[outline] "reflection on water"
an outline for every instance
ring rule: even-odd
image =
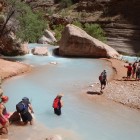
[[[112,72],[112,68],[108,67],[108,62],[102,60],[94,59],[72,58],[64,58],[52,56],[39,56],[27,55],[21,58],[13,58],[26,63],[31,64],[35,66],[34,71],[30,73],[23,76],[18,76],[4,82],[3,87],[5,94],[9,96],[10,99],[7,105],[9,110],[14,111],[16,103],[24,96],[28,96],[31,100],[33,107],[34,107],[36,119],[43,123],[50,129],[54,130],[58,129],[63,129],[70,132],[74,132],[74,136],[77,138],[65,138],[65,140],[119,140],[139,140],[140,134],[140,119],[139,121],[140,114],[138,111],[125,107],[119,104],[113,103],[93,102],[93,100],[82,94],[82,91],[86,89],[91,83],[98,82],[98,76],[103,69],[106,69],[109,77]],[[63,92],[65,96],[63,98],[64,102],[64,106],[62,110],[62,115],[59,117],[53,114],[52,102],[56,95],[61,92]],[[51,64],[52,60],[58,63],[55,65]],[[61,130],[57,132],[61,135]]]

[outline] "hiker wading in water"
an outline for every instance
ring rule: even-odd
[[[56,98],[54,99],[53,103],[54,113],[57,115],[61,115],[61,108],[63,105],[63,101],[61,99],[63,96],[63,94],[58,94]]]
[[[100,91],[102,94],[103,90],[104,89],[105,89],[107,82],[107,77],[106,70],[105,70],[100,74],[99,79],[101,86],[101,91]]]

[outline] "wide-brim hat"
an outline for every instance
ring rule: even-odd
[[[58,97],[63,97],[64,95],[65,94],[61,93],[56,96]]]

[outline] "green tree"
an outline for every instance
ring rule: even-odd
[[[66,8],[72,5],[72,3],[73,5],[72,0],[61,0],[61,6],[64,8]]]
[[[53,28],[56,35],[55,35],[57,40],[60,40],[61,39],[61,35],[63,34],[61,34],[65,27],[65,26],[60,24],[58,25],[53,25]]]
[[[100,26],[99,24],[92,24],[86,23],[84,26],[84,30],[90,35],[93,37],[102,41],[106,41],[105,34],[103,30]]]
[[[47,26],[47,22],[43,19],[43,13],[36,11],[32,11],[32,10],[25,2],[18,0],[5,0],[5,2],[7,5],[7,9],[5,15],[6,13],[6,21],[1,29],[0,33],[0,37],[14,29],[16,28],[16,32],[14,33],[16,34],[18,38],[22,39],[22,41],[35,42],[36,42],[38,38],[42,35],[44,30]],[[8,31],[6,27],[8,23],[11,19],[14,19],[16,24],[17,23],[19,24],[15,25],[13,24],[8,27]]]

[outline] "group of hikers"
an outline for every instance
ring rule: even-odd
[[[132,65],[130,62],[127,66],[125,64],[124,67],[127,68],[127,73],[126,80],[129,80],[131,77],[131,75],[133,79],[134,78],[136,80],[140,80],[140,59],[139,61],[135,61]],[[106,70],[102,70],[104,71],[100,74],[99,79],[101,86],[101,91],[99,92],[103,93],[103,89],[105,88],[108,81],[107,80],[107,75]]]
[[[129,63],[129,65],[125,66],[125,65],[123,66],[127,68],[127,77],[126,77],[128,81],[131,77],[132,75],[132,79],[133,78],[137,80],[140,80],[140,61],[135,61],[133,64]]]
[[[33,118],[31,114],[31,113],[35,113],[33,111],[33,109],[29,100],[27,97],[22,98],[22,99],[16,106],[16,111],[13,113],[7,112],[5,105],[8,101],[9,100],[8,96],[3,95],[3,92],[1,88],[0,91],[0,126],[1,124],[0,129],[0,134],[7,134],[8,132],[8,126],[14,122],[12,121],[18,122],[23,125],[27,124],[29,121],[32,126],[33,122]]]
[[[10,124],[14,123],[18,123],[20,125],[25,125],[29,123],[30,123],[31,126],[33,123],[33,114],[34,112],[31,104],[29,100],[29,98],[25,97],[23,97],[21,101],[17,104],[16,105],[16,111],[13,113],[11,113],[7,112],[5,105],[8,101],[9,100],[8,96],[3,95],[3,91],[0,87],[0,134],[8,134],[8,128]],[[57,115],[61,115],[61,108],[63,105],[63,103],[61,99],[63,96],[63,94],[58,94],[54,100],[53,103],[52,107],[54,108],[54,113]]]

